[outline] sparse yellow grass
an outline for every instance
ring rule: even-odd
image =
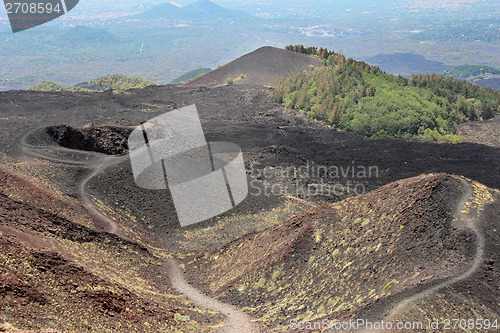
[[[0,188],[0,192],[12,199],[16,201],[23,202],[52,213],[71,221],[88,227],[92,227],[90,218],[84,214],[78,209],[81,205],[76,198],[69,197],[59,188],[53,180],[65,172],[63,168],[50,163],[44,160],[33,158],[20,161],[13,159],[4,153],[0,153],[0,161],[1,169],[7,174],[12,175],[48,193],[50,193],[51,197],[44,197],[40,196],[37,198],[32,197],[32,189],[26,188],[19,182],[15,181],[6,183]]]
[[[269,211],[264,211],[252,214],[241,214],[239,215],[233,214],[229,216],[217,217],[215,223],[211,226],[205,228],[186,230],[184,234],[184,239],[180,247],[189,251],[207,250],[209,248],[217,248],[243,236],[253,232],[258,232],[277,224],[285,221],[309,208],[307,203],[291,198],[286,198],[281,205]],[[227,234],[227,238],[220,238],[223,234]],[[210,246],[205,245],[210,243]]]
[[[78,294],[103,291],[120,296],[126,289],[141,299],[160,304],[165,303],[167,307],[173,306],[180,309],[187,309],[198,313],[203,317],[217,317],[218,313],[204,309],[198,308],[192,302],[181,295],[172,294],[168,286],[168,278],[166,272],[160,268],[155,270],[156,259],[128,244],[120,244],[110,245],[109,240],[102,243],[80,243],[51,237],[47,241],[68,259],[106,283],[101,282],[83,285],[77,276],[75,280],[61,280],[50,271],[42,272],[35,267],[27,259],[30,253],[27,249],[12,251],[3,250],[0,254],[0,262],[3,276],[19,276],[28,281],[32,281],[47,297],[49,304],[45,306],[29,305],[35,313],[49,319],[46,329],[51,327],[68,331],[77,330],[86,321],[91,327],[90,332],[105,332],[111,329],[109,319],[90,304],[77,304]],[[204,332],[212,332],[209,326],[201,325],[195,320],[187,316],[179,314],[175,319],[176,324],[158,321],[152,316],[148,322],[150,326],[163,332],[189,331]],[[0,320],[11,323],[15,327],[41,328],[35,323],[27,320],[19,320],[14,311],[6,312],[0,309]],[[131,322],[115,322],[115,329],[132,330]],[[124,313],[132,315],[139,309],[127,308]],[[75,283],[77,287],[68,291],[65,286],[69,283]]]
[[[433,187],[439,180],[438,175],[429,175],[422,179],[413,180],[415,188],[404,186],[395,187],[382,198],[376,198],[381,194],[375,194],[375,202],[362,197],[353,197],[333,205],[329,221],[318,221],[304,241],[309,247],[315,247],[314,251],[302,250],[303,259],[293,259],[293,254],[288,254],[288,258],[299,267],[306,265],[298,270],[290,268],[279,255],[268,251],[280,247],[281,237],[269,238],[274,246],[270,247],[259,239],[267,239],[268,229],[243,241],[231,244],[229,248],[213,253],[206,253],[204,257],[190,261],[190,267],[208,267],[206,281],[212,292],[224,299],[229,294],[221,288],[231,284],[231,298],[236,291],[246,298],[252,299],[258,296],[263,301],[247,305],[246,310],[266,323],[273,323],[273,332],[279,332],[287,327],[279,325],[293,313],[293,318],[302,321],[320,320],[324,318],[347,317],[355,314],[357,310],[379,299],[398,292],[404,288],[433,281],[435,277],[427,270],[417,272],[411,267],[402,269],[397,261],[386,259],[403,254],[397,252],[402,245],[398,241],[415,226],[406,226],[403,213],[412,216],[411,209],[424,210],[426,206],[420,200],[430,194]],[[475,193],[471,201],[482,207],[493,199],[490,190],[479,184],[474,184]],[[245,273],[247,267],[254,267]]]
[[[472,184],[473,188],[473,194],[472,196],[465,205],[464,209],[461,213],[468,214],[473,210],[477,211],[477,213],[481,213],[486,205],[495,201],[494,196],[495,193],[500,193],[500,191],[496,189],[492,189],[478,182],[469,179],[465,177],[462,177],[467,180]]]

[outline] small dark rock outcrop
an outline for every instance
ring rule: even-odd
[[[112,155],[123,155],[128,153],[128,146],[127,139],[134,127],[99,126],[97,127],[79,128],[75,128],[65,125],[47,127],[47,132],[52,139],[61,146],[72,149],[97,152]]]

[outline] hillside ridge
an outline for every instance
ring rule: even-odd
[[[471,207],[470,203],[463,202],[464,207],[456,207],[462,195],[467,195],[468,202],[475,200],[459,178],[445,174],[431,174],[398,181],[391,183],[360,197],[351,198],[333,205],[317,207],[280,224],[254,235],[249,235],[212,253],[205,253],[187,263],[188,267],[195,266],[197,270],[188,269],[190,273],[203,289],[222,300],[227,300],[247,306],[255,317],[263,318],[273,332],[277,332],[293,319],[302,322],[352,318],[357,317],[374,304],[406,290],[450,278],[450,283],[470,277],[472,270],[462,277],[462,273],[472,260],[477,265],[475,242],[469,230],[458,228],[455,219],[455,211]],[[312,284],[315,288],[305,295],[300,292]],[[488,204],[490,199],[476,201],[481,205]],[[307,311],[299,311],[307,304]],[[482,195],[475,191],[474,198]]]
[[[186,85],[190,86],[219,85],[226,84],[228,79],[231,79],[234,84],[240,84],[256,86],[274,86],[279,78],[285,77],[305,71],[311,71],[312,68],[324,66],[320,59],[297,53],[291,51],[268,46],[264,46],[254,51],[244,55],[217,69],[191,81]]]

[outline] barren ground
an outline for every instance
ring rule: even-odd
[[[155,310],[141,318],[161,320],[156,309],[167,307],[172,299],[181,317],[170,315],[169,320],[189,325],[207,321],[211,326],[198,326],[209,330],[220,316],[199,304],[192,313],[187,309],[192,303],[186,299],[168,298],[174,292],[161,285],[166,273],[157,269],[144,275],[134,269],[133,277],[117,277],[116,272],[125,269],[117,264],[120,260],[147,260],[155,265],[157,258],[177,257],[188,274],[188,281],[213,297],[247,310],[252,318],[266,315],[270,321],[261,325],[270,328],[271,320],[280,325],[272,296],[251,297],[252,292],[240,295],[231,282],[211,291],[209,283],[225,281],[227,271],[222,270],[217,280],[217,266],[211,268],[210,261],[218,252],[255,237],[289,237],[291,242],[300,239],[296,251],[298,258],[281,263],[293,270],[295,260],[310,260],[311,254],[304,248],[316,242],[311,225],[322,225],[317,221],[354,221],[360,211],[350,203],[360,204],[367,218],[377,206],[380,212],[394,210],[412,195],[412,188],[424,193],[433,187],[434,178],[423,177],[417,187],[412,180],[404,180],[397,196],[376,197],[382,192],[341,202],[342,214],[332,211],[331,205],[304,212],[317,204],[340,202],[354,193],[348,191],[338,195],[290,196],[250,195],[244,203],[222,216],[185,229],[179,228],[171,198],[164,192],[140,190],[135,186],[125,151],[124,129],[179,107],[196,104],[208,141],[232,141],[242,147],[250,181],[254,175],[259,181],[255,190],[264,188],[263,181],[287,184],[294,179],[274,179],[272,175],[257,177],[264,167],[320,165],[329,167],[376,166],[379,177],[368,178],[350,175],[326,179],[328,183],[346,185],[347,181],[363,184],[367,192],[400,179],[441,172],[465,176],[475,184],[482,183],[494,189],[500,189],[500,148],[495,143],[494,124],[487,139],[478,135],[483,125],[470,125],[467,141],[481,140],[477,143],[449,144],[402,140],[368,140],[353,134],[337,132],[294,111],[273,103],[273,89],[234,85],[215,87],[153,87],[121,93],[107,92],[96,94],[72,93],[0,92],[0,144],[2,148],[0,182],[6,209],[1,212],[3,241],[12,243],[10,255],[20,248],[26,256],[16,257],[20,262],[39,250],[37,265],[48,258],[74,270],[87,272],[88,280],[105,286],[111,283],[116,294],[97,296],[97,306],[112,307],[99,320],[112,313],[119,324],[128,303],[136,308],[152,306]],[[416,200],[421,210],[403,210],[401,216],[415,224],[415,233],[425,235],[416,264],[414,252],[396,257],[405,266],[420,265],[423,281],[411,280],[406,291],[401,285],[374,301],[364,301],[364,308],[351,312],[369,316],[419,292],[460,275],[474,259],[477,235],[431,224],[449,220],[452,209],[460,203],[462,193],[448,176],[444,176],[443,188],[427,206]],[[417,299],[393,315],[402,318],[427,318],[436,315],[429,310],[434,305],[442,307],[436,313],[451,307],[461,314],[469,314],[461,304],[481,308],[482,314],[498,314],[498,261],[498,223],[500,214],[497,193],[486,199],[480,196],[491,191],[475,186],[473,198],[483,203],[481,219],[475,225],[485,236],[483,263],[477,262],[468,277],[438,288],[425,299]],[[51,214],[47,223],[57,221],[72,228],[83,225],[102,232],[95,235],[87,228],[86,233],[116,243],[108,264],[114,267],[112,275],[104,273],[90,253],[102,254],[103,248],[94,251],[66,241],[68,231],[57,228],[32,230],[27,217],[20,227],[12,212],[21,207],[29,214]],[[85,145],[76,147],[73,141],[54,140],[46,126],[69,125],[90,136]],[[44,286],[42,292],[32,295],[25,275],[9,270],[10,277],[19,275],[20,282],[11,279],[3,284],[13,286],[31,303],[30,297],[40,303],[50,286]],[[139,278],[148,282],[156,294],[154,304],[144,304],[144,291],[133,284]],[[199,255],[204,258],[207,274],[203,276],[193,272],[191,258]],[[418,228],[420,214],[427,214],[430,230],[440,230],[437,234]],[[397,270],[389,270],[373,283],[388,283]],[[129,257],[119,255],[123,245],[137,252]],[[421,250],[437,241],[441,248],[432,253]],[[49,250],[61,243],[66,244],[63,252],[54,254]],[[176,288],[202,297],[181,282]],[[68,279],[67,272],[55,270],[56,279]],[[384,232],[381,226],[379,238],[383,239],[398,230]],[[79,252],[92,259],[85,261],[73,259]],[[56,289],[59,299],[64,299],[67,289]],[[412,237],[403,234],[406,246],[412,247]],[[45,283],[53,278],[42,274],[36,276]],[[272,269],[264,265],[261,273],[273,275]],[[247,271],[249,280],[258,284],[260,280]],[[213,300],[214,309],[220,311],[225,306]],[[105,128],[80,128],[90,125],[112,125]],[[24,323],[44,319],[26,316]],[[442,259],[449,255],[454,260],[448,265]],[[447,302],[431,299],[449,295]],[[313,177],[306,182],[315,185],[320,180]],[[86,307],[72,305],[82,313],[86,313]],[[126,240],[120,240],[104,231],[118,234]],[[138,327],[134,319],[126,322],[131,327]],[[347,318],[347,310],[341,308],[339,313]],[[61,144],[84,151],[61,148]],[[280,248],[271,248],[279,255],[283,254]],[[89,292],[80,299],[96,296]],[[380,262],[394,266],[394,261]],[[469,209],[480,209],[471,203]],[[385,207],[380,202],[394,203]],[[307,313],[297,307],[298,314]],[[353,293],[351,302],[358,301]],[[272,227],[280,232],[275,236]]]

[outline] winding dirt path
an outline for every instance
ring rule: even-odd
[[[89,181],[107,169],[120,163],[124,161],[128,157],[126,156],[124,157],[105,157],[91,163],[92,171],[89,175],[82,180],[79,185],[79,194],[82,200],[84,207],[92,214],[109,225],[108,232],[118,235],[119,229],[118,223],[112,219],[102,213],[94,204],[87,190]]]
[[[126,160],[129,156],[108,156],[94,152],[78,151],[79,155],[92,157],[88,160],[73,160],[47,155],[47,150],[53,153],[58,152],[69,154],[74,153],[71,149],[54,145],[49,147],[30,145],[27,141],[28,136],[39,129],[36,129],[23,135],[18,144],[19,147],[24,154],[30,155],[35,157],[70,166],[84,168],[91,172],[77,184],[78,189],[78,193],[81,199],[83,205],[89,213],[98,219],[107,223],[108,227],[107,232],[115,234],[119,233],[119,226],[115,221],[102,213],[93,203],[90,195],[87,191],[88,184],[93,178],[107,169],[120,163]]]
[[[457,276],[451,278],[409,297],[405,298],[392,306],[388,314],[379,320],[378,321],[383,320],[385,322],[394,322],[395,317],[412,303],[419,301],[437,292],[442,289],[450,286],[454,284],[465,280],[472,276],[482,264],[483,260],[485,245],[485,239],[483,234],[478,226],[479,222],[478,216],[470,216],[464,213],[463,212],[466,204],[473,195],[473,186],[466,180],[457,176],[452,176],[456,179],[461,182],[465,189],[465,191],[460,200],[457,206],[455,214],[455,221],[457,228],[468,228],[474,233],[476,240],[476,251],[470,267],[463,273]],[[379,330],[359,330],[363,333],[382,332]]]
[[[92,215],[105,222],[109,225],[108,232],[115,234],[120,237],[119,232],[119,226],[117,222],[102,213],[94,204],[89,193],[87,191],[89,182],[95,177],[109,168],[119,164],[129,158],[129,155],[121,156],[107,156],[102,154],[90,152],[84,152],[84,154],[95,158],[85,161],[72,160],[51,156],[45,153],[48,147],[44,147],[34,146],[27,143],[27,138],[33,131],[23,136],[18,144],[19,147],[24,154],[71,166],[83,168],[90,170],[89,174],[80,181],[78,185],[78,191],[83,205]],[[174,259],[167,260],[169,278],[173,288],[191,300],[200,307],[219,312],[226,317],[225,326],[220,328],[217,332],[224,333],[258,333],[262,332],[258,326],[251,321],[251,317],[244,313],[238,308],[232,305],[224,303],[205,295],[199,290],[191,285],[187,282],[183,273]],[[57,152],[70,153],[71,149],[55,146],[50,146],[50,151]]]
[[[226,317],[226,326],[221,328],[220,332],[229,333],[254,333],[261,332],[257,325],[251,322],[251,318],[235,306],[220,302],[217,300],[209,297],[202,293],[197,289],[186,282],[184,275],[175,260],[171,259],[168,262],[168,267],[169,277],[173,288],[193,301],[197,305],[204,308],[219,312]]]

